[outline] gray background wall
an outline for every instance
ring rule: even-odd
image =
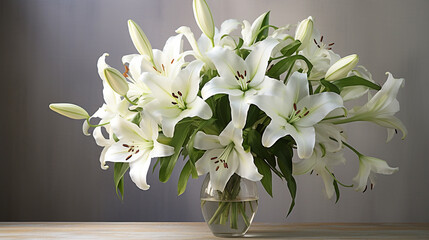
[[[104,52],[110,52],[109,64],[120,68],[121,55],[135,52],[127,32],[126,20],[132,18],[140,24],[149,38],[154,48],[162,48],[165,41],[181,25],[188,25],[199,35],[192,13],[191,0],[172,1],[168,0],[111,1],[99,0],[1,0],[0,5],[0,66],[1,82],[0,155],[0,221],[202,221],[199,206],[199,192],[202,179],[191,180],[185,194],[176,197],[176,187],[179,169],[175,171],[170,181],[165,184],[157,181],[157,174],[149,175],[150,191],[139,191],[126,175],[125,200],[121,203],[115,196],[112,170],[104,171],[100,169],[98,159],[101,148],[97,147],[91,137],[81,135],[81,122],[63,118],[47,109],[50,102],[72,102],[82,106],[92,113],[102,104],[101,83],[97,75],[96,60]],[[386,130],[371,124],[359,124],[347,127],[350,142],[364,153],[385,159],[393,166],[399,166],[400,171],[392,176],[379,176],[376,188],[363,194],[342,188],[340,201],[336,204],[322,195],[322,181],[316,176],[302,176],[297,178],[299,188],[296,209],[286,221],[293,222],[343,221],[348,222],[370,221],[375,222],[429,222],[429,168],[428,153],[429,117],[427,95],[429,80],[427,76],[429,49],[428,45],[429,1],[421,0],[402,1],[398,0],[360,1],[342,0],[286,1],[282,0],[248,1],[208,0],[218,27],[223,20],[230,18],[253,20],[263,12],[271,9],[272,23],[278,25],[297,22],[311,14],[316,20],[317,27],[325,36],[326,41],[335,42],[335,51],[344,56],[350,53],[359,53],[362,65],[366,65],[380,84],[385,81],[384,73],[389,70],[396,76],[406,78],[406,85],[399,95],[402,110],[398,115],[409,129],[409,137],[403,142],[397,136],[390,144],[385,144]],[[260,188],[261,205],[255,221],[283,222],[290,200],[284,183],[275,178],[273,199]],[[348,184],[357,171],[357,158],[347,152],[348,164],[338,170],[338,175]]]

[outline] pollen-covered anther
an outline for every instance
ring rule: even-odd
[[[124,77],[129,77],[128,73],[129,71],[129,69],[127,65],[124,65],[125,71],[123,74]]]
[[[179,96],[182,96],[182,94],[179,90],[178,92]]]
[[[125,160],[129,160],[132,156],[132,154],[128,156]]]
[[[212,157],[211,160],[213,160],[217,159],[217,157]]]
[[[165,68],[163,63],[162,65],[162,68],[165,73]]]
[[[219,166],[217,166],[215,171],[218,171],[219,170]]]
[[[175,59],[172,59],[170,64],[174,64],[173,63]]]
[[[293,106],[293,107],[296,112],[297,108],[296,103],[294,103]],[[297,113],[298,113],[298,112],[297,111]]]
[[[172,93],[172,95],[174,98],[178,98],[178,96],[174,93]]]

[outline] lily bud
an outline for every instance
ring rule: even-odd
[[[125,96],[129,89],[128,83],[127,82],[124,76],[117,70],[113,68],[109,67],[104,69],[103,73],[106,80],[110,87],[117,93],[122,96]]]
[[[332,81],[340,79],[346,77],[351,70],[355,68],[355,67],[359,61],[359,59],[358,55],[354,54],[342,58],[332,65],[328,70],[325,76],[325,80]]]
[[[296,30],[295,35],[295,39],[300,41],[301,42],[301,46],[297,49],[300,50],[304,49],[309,43],[310,43],[313,31],[313,19],[310,15],[308,18],[300,22]]]
[[[193,6],[194,16],[197,23],[202,32],[210,39],[213,41],[215,32],[215,28],[213,18],[209,7],[206,1],[204,0],[194,0],[193,2]]]
[[[66,103],[53,103],[49,105],[50,109],[64,116],[68,117],[72,119],[85,119],[89,118],[89,114],[81,107],[74,104]]]
[[[140,54],[149,56],[152,61],[153,59],[153,53],[151,45],[148,39],[139,25],[132,20],[128,20],[128,27],[130,36],[135,47]]]

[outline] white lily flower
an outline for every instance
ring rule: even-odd
[[[202,175],[208,172],[210,173],[210,182],[215,190],[223,191],[230,177],[235,173],[244,178],[254,181],[258,181],[262,179],[262,175],[257,171],[252,154],[245,151],[242,145],[243,139],[242,134],[242,130],[235,128],[231,121],[220,134],[219,136],[212,135],[208,135],[200,131],[195,136],[194,148],[202,150],[206,150],[203,156],[195,163],[198,175]]]
[[[256,94],[261,93],[272,85],[276,80],[269,78],[265,74],[269,58],[272,50],[278,42],[272,38],[268,38],[263,41],[259,42],[245,60],[241,58],[232,51],[218,47],[216,47],[207,54],[213,62],[221,77],[216,77],[207,82],[201,91],[203,100],[217,94],[228,94],[231,108],[232,121],[237,128],[243,128],[246,122],[247,114],[250,105],[249,100],[256,96]]]
[[[187,117],[192,117],[197,116],[203,119],[208,119],[212,117],[212,112],[208,104],[198,96],[200,77],[200,73],[203,63],[197,60],[191,63],[184,69],[179,72],[177,76],[171,79],[161,78],[155,78],[151,77],[143,78],[144,83],[151,89],[154,100],[145,105],[146,111],[162,118],[161,123],[164,135],[168,137],[173,137],[175,125],[181,120]]]
[[[98,60],[97,64],[98,72],[100,77],[103,81],[103,96],[105,104],[97,110],[91,118],[97,117],[102,119],[99,124],[103,124],[108,122],[112,119],[119,115],[124,118],[130,119],[136,114],[128,110],[129,104],[127,100],[123,99],[116,93],[112,89],[108,84],[104,74],[104,70],[110,67],[106,62],[105,59],[108,54],[104,53]]]
[[[330,171],[334,167],[340,164],[345,164],[345,159],[342,152],[329,152],[317,145],[315,148],[311,157],[306,159],[303,159],[296,163],[293,163],[293,175],[300,175],[305,174],[309,172],[314,172],[323,179],[326,196],[330,199],[334,195],[335,191],[333,184],[334,179]]]
[[[122,58],[123,64],[126,66],[127,70],[124,74],[129,81],[129,89],[127,96],[133,101],[137,101],[137,105],[130,108],[140,107],[144,108],[145,104],[154,99],[150,96],[151,91],[143,82],[142,75],[148,73],[154,75],[168,78],[172,76],[176,76],[184,64],[184,55],[182,52],[183,47],[182,34],[178,34],[178,35],[171,37],[167,40],[163,50],[153,49],[153,59],[151,60],[145,55],[139,55],[135,54],[127,55]]]
[[[194,0],[193,3],[193,10],[195,19],[197,23],[197,24],[201,30],[212,42],[214,44],[213,42],[215,33],[215,27],[212,15],[209,7],[206,1],[204,0]]]
[[[143,73],[147,72],[162,76],[167,77],[171,75],[176,75],[179,70],[180,70],[184,63],[184,55],[182,51],[183,47],[182,34],[178,34],[178,35],[170,37],[166,42],[162,51],[157,49],[153,49],[153,56],[151,60],[145,55],[141,55],[135,54],[127,55],[122,58],[123,64],[129,66],[129,74],[132,79],[136,81],[140,78]]]
[[[352,54],[342,58],[336,62],[330,67],[326,73],[325,78],[325,80],[330,81],[338,80],[347,76],[351,70],[353,70],[359,61],[359,57],[355,54]]]
[[[132,20],[128,20],[128,27],[130,36],[134,45],[138,52],[142,55],[146,55],[152,62],[153,60],[153,54],[151,45],[148,39],[139,25]]]
[[[211,69],[215,69],[215,67],[210,59],[206,54],[208,52],[216,46],[225,48],[234,49],[236,44],[232,38],[227,36],[239,26],[240,22],[234,19],[229,19],[222,23],[220,31],[215,27],[214,44],[211,41],[205,34],[202,34],[197,42],[194,35],[189,27],[182,26],[176,30],[177,33],[181,33],[186,37],[193,50],[187,53],[194,55],[193,56],[197,59],[205,63],[204,68]]]
[[[356,186],[355,190],[358,191],[365,191],[366,189],[368,178],[370,178],[372,183],[371,189],[373,186],[373,182],[371,174],[376,173],[387,175],[389,175],[400,170],[397,168],[398,167],[394,168],[389,167],[387,163],[383,160],[377,158],[366,156],[365,156],[361,154],[359,156],[359,169],[358,173],[353,179],[354,182],[356,182]]]
[[[107,150],[105,154],[105,161],[112,162],[125,162],[129,163],[130,169],[130,176],[132,180],[140,189],[145,190],[149,189],[149,185],[147,184],[146,177],[150,164],[151,158],[169,156],[174,153],[174,148],[160,143],[157,141],[158,135],[158,125],[149,117],[143,114],[140,126],[118,117],[114,118],[111,122],[111,126],[119,141],[112,144]]]
[[[297,145],[298,156],[301,158],[307,158],[311,156],[315,145],[315,130],[313,126],[324,118],[328,113],[337,108],[343,107],[343,102],[341,97],[337,94],[330,92],[326,92],[313,95],[309,95],[308,81],[305,73],[294,72],[291,76],[286,85],[279,81],[274,82],[271,88],[267,92],[272,96],[266,95],[259,95],[249,101],[256,105],[268,115],[272,120],[265,130],[262,137],[262,144],[266,147],[271,147],[276,141],[282,137],[289,135],[294,139]]]
[[[305,174],[311,171],[313,171],[323,179],[325,191],[328,198],[332,197],[335,191],[333,185],[333,177],[330,172],[334,166],[345,163],[345,159],[341,151],[343,147],[342,141],[344,141],[345,137],[342,129],[339,127],[330,123],[319,123],[314,126],[316,133],[316,141],[314,151],[310,158],[302,159],[298,162],[293,162],[293,174],[298,175]]]
[[[323,37],[316,28],[314,29],[311,38],[310,43],[304,48],[298,54],[305,56],[313,65],[309,78],[311,80],[319,80],[324,77],[329,68],[336,62],[340,60],[340,56],[331,50],[334,43],[323,43]],[[302,72],[308,72],[308,66],[303,62],[299,61],[296,67],[297,69],[301,68],[305,71]]]
[[[403,123],[393,115],[400,110],[399,103],[396,97],[400,87],[404,84],[404,79],[395,79],[391,73],[385,73],[389,76],[387,80],[379,91],[363,106],[353,108],[349,113],[349,117],[344,119],[333,121],[334,124],[338,124],[356,121],[368,121],[373,122],[381,126],[388,128],[388,134],[387,141],[391,140],[396,129],[400,130],[403,135],[402,140],[407,136],[407,130]]]
[[[246,20],[243,21],[241,35],[242,33],[243,41],[244,41],[243,45],[248,47],[254,44],[262,25],[264,19],[269,12],[265,12],[256,19],[255,20],[252,24]]]
[[[62,115],[72,119],[79,119],[77,120],[85,119],[89,118],[89,115],[86,110],[85,110],[81,107],[77,105],[68,103],[53,103],[49,105],[50,109]]]
[[[311,40],[313,29],[313,19],[310,15],[308,18],[300,22],[297,27],[295,34],[295,39],[300,41],[302,43],[298,50],[302,50],[303,49],[308,45],[309,45]]]

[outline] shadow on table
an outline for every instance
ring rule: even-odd
[[[417,230],[409,231],[405,230],[389,231],[366,231],[362,232],[356,231],[340,231],[324,230],[299,230],[293,231],[280,231],[276,232],[270,231],[250,231],[243,237],[246,238],[275,239],[311,239],[315,238],[330,239],[351,239],[364,238],[366,239],[371,238],[380,239],[378,238],[387,239],[427,239],[428,235],[428,231],[421,231]]]

